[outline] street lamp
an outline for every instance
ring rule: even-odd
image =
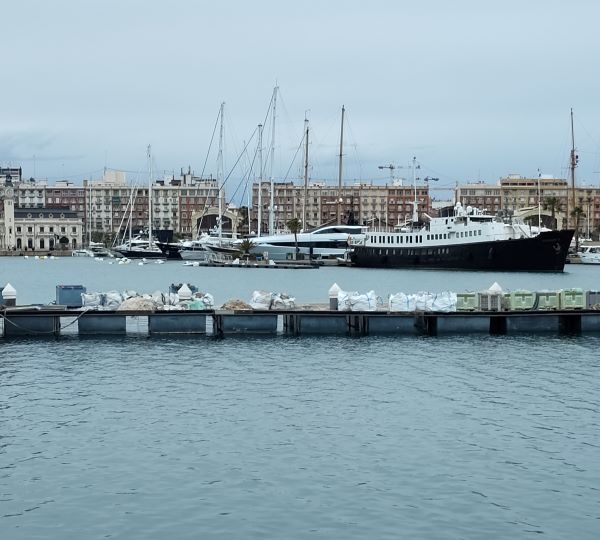
[[[587,238],[589,241],[590,237],[590,210],[592,199],[589,195],[586,200],[587,204],[587,220],[586,218],[587,224]]]
[[[439,178],[431,177],[428,176],[423,179],[429,186],[429,182],[435,182],[439,181]],[[428,192],[429,198],[431,201],[431,196]],[[428,191],[429,193],[429,189],[428,187]],[[429,211],[429,208],[428,209]]]

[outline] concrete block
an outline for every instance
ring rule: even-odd
[[[559,315],[545,315],[508,315],[507,318],[506,330],[507,334],[518,333],[559,333]]]
[[[223,334],[276,334],[277,330],[277,313],[263,313],[241,314],[225,314],[221,315],[222,319],[222,325],[221,329]]]
[[[206,334],[206,315],[193,313],[178,313],[168,312],[164,314],[152,314],[148,316],[148,328],[150,334]]]
[[[588,314],[581,314],[581,333],[600,333],[600,312],[596,313]]]
[[[337,314],[318,315],[314,314],[298,314],[298,325],[297,334],[301,335],[306,334],[339,335],[347,335],[349,331],[347,319],[347,313],[341,312]]]
[[[78,322],[79,334],[82,335],[101,335],[103,334],[122,335],[126,334],[126,316],[113,314],[102,315],[90,313],[86,313],[79,318]]]
[[[489,334],[490,330],[490,317],[482,315],[482,316],[475,315],[467,316],[446,316],[439,314],[437,316],[437,334],[463,334],[484,333]]]
[[[25,315],[7,314],[4,323],[4,337],[20,336],[37,337],[48,337],[59,334],[59,322],[55,316],[45,315]]]
[[[418,335],[423,332],[415,325],[415,316],[411,314],[409,315],[386,315],[380,316],[370,315],[366,315],[368,332],[369,335],[383,335],[387,334],[400,335]]]

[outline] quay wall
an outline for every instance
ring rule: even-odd
[[[258,311],[225,311],[221,310],[149,312],[145,311],[99,311],[68,309],[47,309],[19,307],[0,310],[0,336],[4,338],[53,338],[61,336],[162,335],[192,335],[200,337],[226,338],[230,336],[346,336],[351,337],[392,336],[505,335],[529,334],[542,336],[600,334],[600,311],[580,310],[512,312],[413,312],[409,313],[389,312],[346,312],[322,310]]]

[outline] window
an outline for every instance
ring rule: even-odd
[[[33,230],[32,226],[28,226],[27,231],[28,233],[32,233],[33,231]]]

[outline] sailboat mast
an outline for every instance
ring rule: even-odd
[[[307,118],[305,118],[305,148],[304,171],[304,188],[302,208],[302,228],[306,231],[307,219],[307,209],[308,187],[308,159],[309,137],[309,122]]]
[[[220,241],[222,238],[222,218],[223,210],[222,206],[223,190],[223,179],[224,175],[223,154],[224,132],[224,109],[225,103],[222,101],[220,108],[220,122],[219,147],[217,161],[217,176],[218,198],[218,236]]]
[[[260,237],[261,236],[262,214],[262,178],[263,170],[262,149],[262,145],[263,125],[259,123],[258,128],[258,147],[259,167],[258,190],[258,206],[257,211],[258,223],[257,236]]]
[[[570,156],[571,182],[571,195],[572,207],[571,211],[575,211],[574,210],[576,206],[575,185],[575,169],[577,165],[578,158],[576,154],[575,147],[574,133],[573,118],[573,109],[571,108],[570,114],[571,126],[572,146]],[[569,216],[567,214],[567,221]]]
[[[271,145],[270,166],[270,186],[269,231],[270,236],[274,234],[274,179],[273,175],[274,165],[275,143],[276,108],[278,86],[275,86],[273,93],[272,125]]]
[[[413,178],[414,197],[413,206],[413,215],[412,219],[413,223],[418,223],[418,201],[417,197],[416,174],[416,170],[417,166],[416,162],[416,158],[417,157],[413,156],[412,172]]]
[[[540,187],[541,179],[541,173],[539,169],[538,170],[538,180],[537,184],[538,206],[538,233],[541,232],[541,225],[542,227],[541,220],[541,185]]]
[[[147,150],[147,154],[149,162],[149,173],[148,196],[148,249],[152,249],[152,189],[153,171],[152,166],[151,145],[148,145]]]
[[[343,199],[342,196],[342,177],[343,155],[343,145],[344,123],[345,108],[346,107],[342,106],[341,120],[340,139],[339,163],[338,172],[338,187],[337,208],[337,224],[341,224],[341,207]]]
[[[89,198],[88,207],[88,219],[87,223],[88,227],[88,235],[89,239],[88,243],[88,247],[91,246],[92,238],[92,221],[91,217],[92,213],[92,190],[91,179],[90,177],[88,189],[89,193],[88,198]]]

